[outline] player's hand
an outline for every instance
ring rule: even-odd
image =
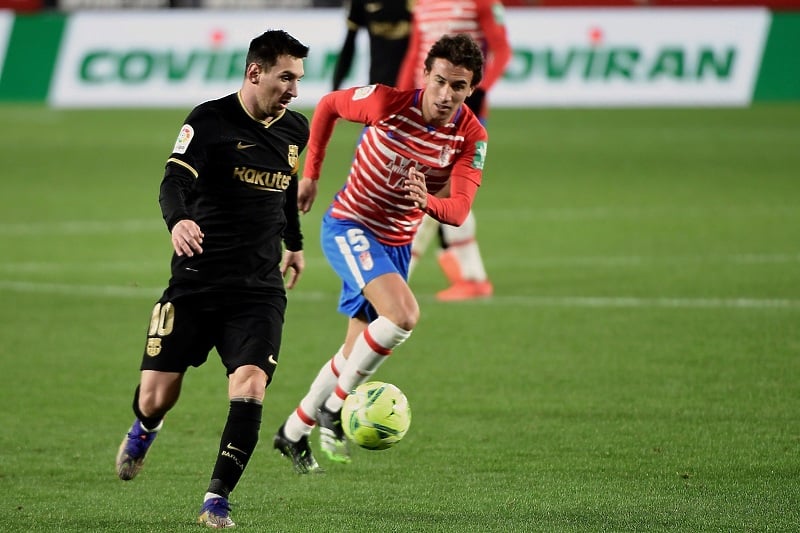
[[[408,178],[403,182],[403,187],[406,192],[405,198],[412,200],[417,208],[424,210],[427,205],[427,190],[425,182],[425,175],[414,167],[409,169]]]
[[[176,254],[179,256],[184,256],[193,257],[195,253],[199,254],[203,253],[202,244],[204,235],[197,224],[193,221],[188,219],[184,219],[177,222],[172,228],[171,237],[172,244]]]
[[[285,285],[287,289],[292,289],[299,279],[301,274],[305,267],[303,251],[293,251],[285,250],[283,260],[281,266],[281,273],[285,281]]]
[[[298,190],[297,201],[298,209],[301,213],[305,213],[309,212],[317,195],[318,188],[317,187],[317,180],[303,177],[298,184]]]

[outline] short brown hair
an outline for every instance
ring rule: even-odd
[[[446,35],[440,38],[431,48],[425,60],[425,70],[431,71],[434,60],[438,58],[447,60],[455,66],[459,66],[465,68],[473,73],[472,86],[478,86],[483,77],[484,56],[482,51],[478,44],[468,34],[456,34],[454,35]]]

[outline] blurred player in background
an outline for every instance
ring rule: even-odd
[[[385,0],[379,1],[351,0],[347,20],[347,32],[334,70],[333,85],[334,90],[340,89],[345,78],[349,75],[356,48],[356,40],[358,32],[361,28],[366,28],[369,36],[370,52],[369,84],[379,83],[391,86],[395,85],[398,73],[409,44],[411,13],[409,3],[413,0]]]
[[[481,181],[488,139],[485,129],[464,101],[482,81],[484,58],[480,47],[468,35],[445,36],[433,44],[424,60],[423,89],[401,91],[380,84],[335,91],[322,98],[313,114],[308,152],[298,194],[299,209],[306,213],[314,202],[326,149],[339,118],[367,126],[358,143],[345,186],[336,194],[323,219],[321,234],[322,247],[328,261],[342,281],[338,310],[349,318],[343,346],[322,366],[306,394],[275,435],[274,447],[292,460],[296,472],[305,473],[320,470],[308,445],[308,436],[318,422],[322,449],[332,461],[349,462],[349,452],[340,417],[342,403],[350,391],[370,377],[395,349],[409,337],[419,318],[419,306],[406,281],[413,237],[424,213],[446,224],[459,225],[466,219]]]
[[[420,66],[432,43],[445,34],[467,33],[480,44],[486,58],[485,73],[483,79],[466,102],[485,126],[488,112],[487,94],[501,77],[512,56],[512,51],[505,26],[503,4],[498,0],[415,0],[413,8],[412,28],[408,53],[405,58],[397,82],[397,88],[406,89],[420,86],[423,74]],[[492,296],[493,287],[487,275],[476,238],[476,224],[474,215],[471,210],[468,219],[459,227],[439,223],[431,217],[425,217],[413,243],[410,275],[438,230],[443,248],[439,253],[438,261],[450,284],[449,288],[437,293],[439,301],[455,301]]]
[[[202,365],[214,347],[226,369],[229,409],[212,475],[197,522],[211,528],[234,527],[228,502],[258,442],[265,389],[273,379],[280,348],[286,303],[286,288],[292,288],[305,267],[297,199],[297,168],[309,135],[308,119],[286,107],[298,94],[298,82],[304,74],[303,60],[309,49],[284,31],[271,30],[252,40],[246,58],[245,74],[240,91],[195,107],[188,116],[167,162],[160,189],[159,203],[173,244],[172,275],[167,288],[152,311],[138,387],[134,392],[133,409],[136,418],[120,446],[116,460],[118,478],[128,481],[137,476],[169,410],[177,403],[186,369]]]

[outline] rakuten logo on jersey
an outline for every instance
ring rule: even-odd
[[[256,188],[263,190],[271,190],[284,191],[289,187],[291,180],[291,175],[280,172],[275,173],[267,171],[257,170],[245,167],[235,167],[233,173],[233,178]]]

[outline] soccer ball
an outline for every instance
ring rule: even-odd
[[[408,431],[411,420],[411,410],[407,399],[403,392],[393,384],[377,381],[370,381],[360,385],[345,399],[341,413],[343,429],[348,438],[361,447],[372,450],[381,450],[389,448],[399,442]]]

